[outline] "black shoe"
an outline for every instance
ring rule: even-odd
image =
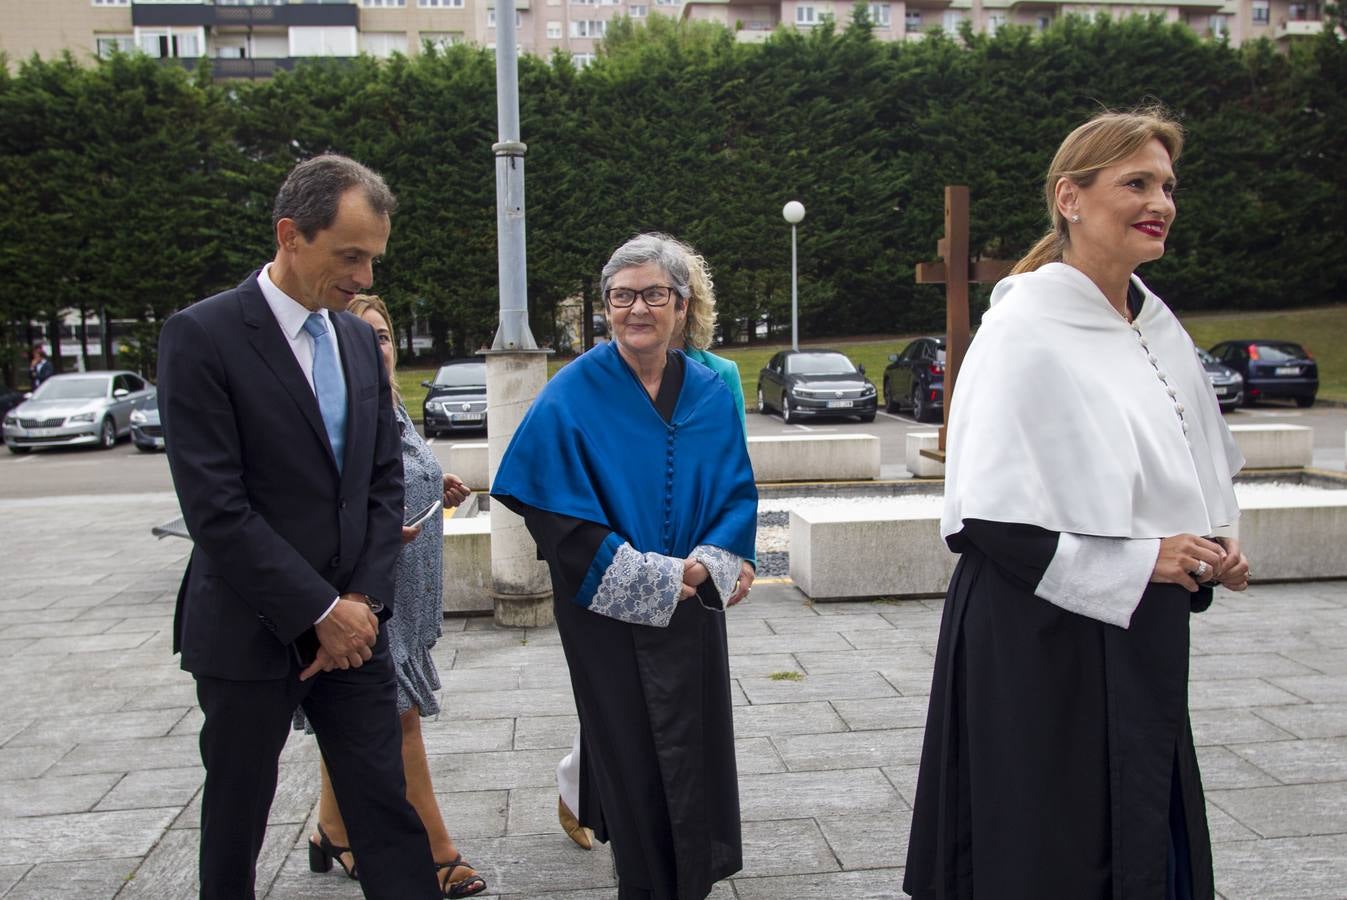
[[[352,853],[351,848],[333,844],[319,823],[317,827],[319,841],[315,842],[311,837],[309,841],[309,865],[311,872],[320,873],[331,871],[333,860],[340,866],[347,877],[353,880],[358,880],[358,875],[353,860],[352,865],[349,869],[342,858],[342,854]]]

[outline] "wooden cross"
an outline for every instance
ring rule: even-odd
[[[921,451],[927,456],[943,463],[952,398],[959,369],[970,342],[969,283],[995,282],[1008,274],[1015,263],[1003,260],[969,259],[969,190],[967,186],[947,185],[945,189],[945,236],[938,241],[937,252],[942,260],[916,263],[916,282],[920,284],[942,283],[946,285],[947,314],[946,319],[946,354],[944,384],[944,420],[939,432],[938,451]]]

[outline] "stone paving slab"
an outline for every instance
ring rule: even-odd
[[[200,813],[199,714],[192,682],[169,653],[172,610],[187,544],[150,538],[147,527],[175,515],[172,502],[153,497],[141,503],[29,504],[0,500],[7,526],[5,589],[0,592],[0,898],[71,896],[169,899],[195,897]],[[713,900],[779,900],[786,897],[899,897],[941,600],[812,603],[785,581],[762,580],[749,601],[727,613],[745,854],[745,870],[713,890]],[[1224,898],[1343,897],[1347,883],[1347,582],[1256,586],[1243,596],[1221,594],[1209,612],[1194,618],[1191,698],[1214,847],[1218,890]],[[556,826],[554,769],[577,727],[565,662],[555,629],[500,630],[488,616],[447,620],[433,655],[441,669],[443,714],[422,724],[438,798],[451,832],[491,884],[490,896],[526,900],[598,900],[617,896],[610,852],[578,850]],[[359,885],[336,873],[310,874],[305,845],[316,803],[318,754],[312,738],[296,732],[286,746],[257,879],[259,898],[360,898]],[[67,519],[72,508],[85,518],[79,546],[71,545]]]

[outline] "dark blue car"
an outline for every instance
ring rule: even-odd
[[[1290,398],[1301,408],[1313,406],[1319,384],[1317,365],[1308,351],[1299,344],[1287,341],[1266,339],[1226,340],[1211,348],[1210,353],[1223,364],[1239,373],[1244,380],[1244,403],[1251,404],[1265,399]]]
[[[931,336],[917,339],[908,344],[901,353],[889,356],[890,362],[883,373],[883,391],[886,411],[893,413],[905,408],[910,410],[916,421],[934,421],[942,418],[944,405],[943,384],[946,357],[944,336]]]

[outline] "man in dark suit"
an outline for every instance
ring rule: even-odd
[[[31,390],[36,391],[40,385],[54,375],[53,364],[47,356],[45,348],[40,345],[34,345],[31,353],[29,375],[30,373]]]
[[[160,337],[158,396],[174,483],[194,546],[177,600],[174,648],[195,680],[204,718],[199,744],[206,772],[202,819],[200,875],[202,898],[253,898],[255,869],[277,780],[277,762],[298,705],[314,726],[348,829],[367,898],[429,898],[441,896],[426,834],[405,793],[393,669],[379,621],[391,614],[393,566],[400,547],[403,500],[400,444],[382,359],[372,328],[344,310],[351,296],[372,286],[372,264],[385,252],[395,200],[380,176],[344,156],[323,156],[296,166],[280,189],[273,212],[277,250],[274,260],[235,288],[196,303],[168,319]]]

